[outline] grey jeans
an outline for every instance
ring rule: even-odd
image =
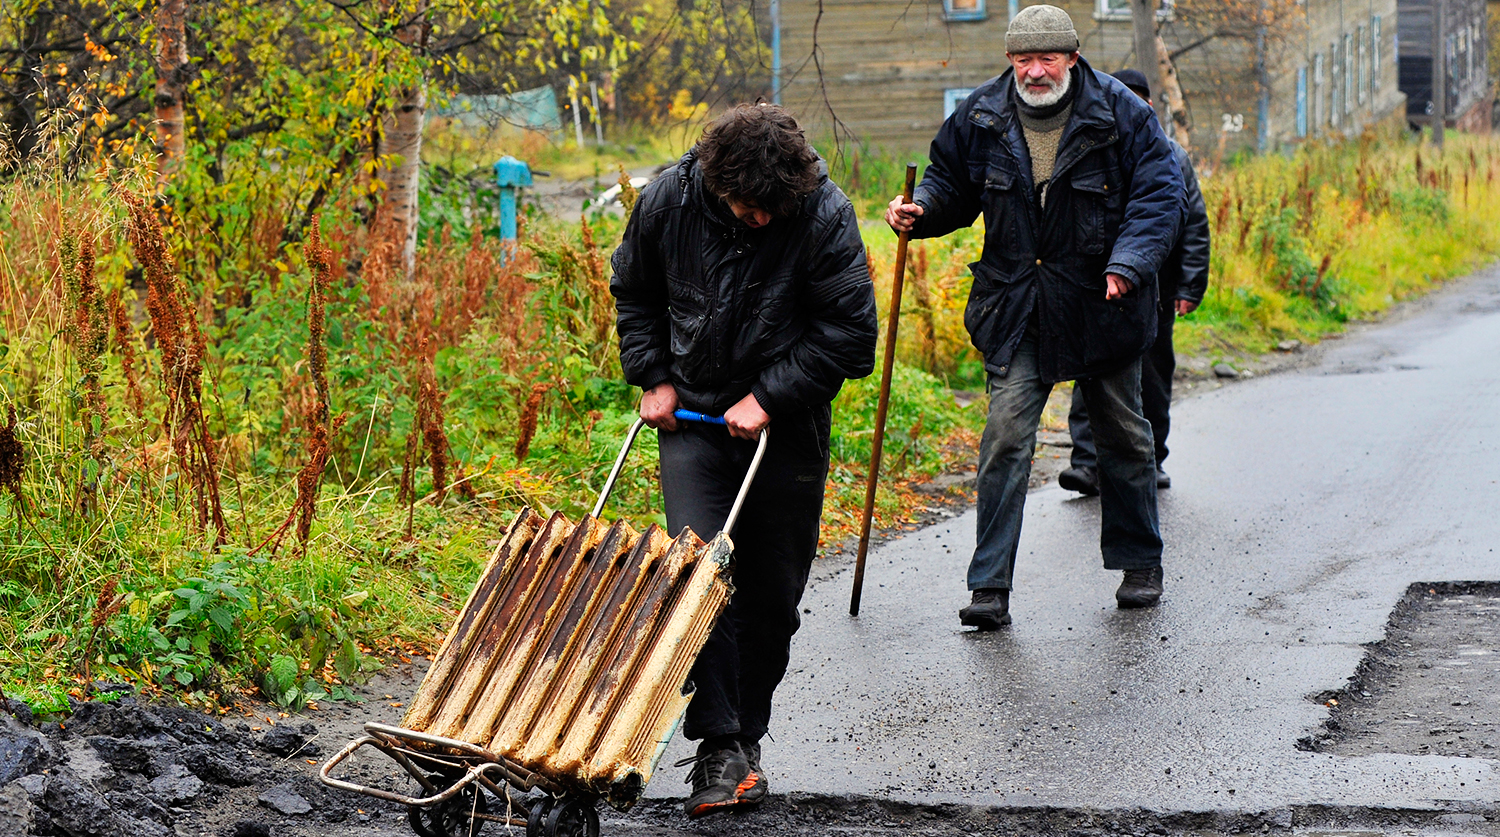
[[[1005,376],[989,376],[989,413],[979,449],[977,546],[967,574],[968,589],[1011,589],[1038,424],[1052,387],[1038,376],[1035,341],[1028,337],[1020,343]],[[1159,530],[1152,428],[1142,414],[1140,381],[1142,364],[1139,359],[1115,373],[1076,383],[1087,399],[1098,452],[1103,566],[1111,570],[1144,569],[1161,564],[1162,544]]]

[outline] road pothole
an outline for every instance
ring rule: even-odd
[[[1322,731],[1299,742],[1299,748],[1352,756],[1382,753],[1500,759],[1500,645],[1500,583],[1493,582],[1414,583],[1392,612],[1385,638],[1368,646],[1368,653],[1345,689],[1313,695],[1313,699],[1330,706],[1331,714]]]

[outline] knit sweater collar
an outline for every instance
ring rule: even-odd
[[[1014,105],[1023,122],[1030,123],[1031,127],[1046,130],[1050,127],[1054,129],[1066,120],[1082,82],[1080,64],[1075,64],[1069,71],[1070,81],[1068,90],[1058,101],[1049,106],[1035,107],[1026,103],[1012,83],[1011,95]],[[1058,125],[1052,126],[1055,121]]]

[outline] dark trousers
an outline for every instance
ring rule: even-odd
[[[1037,369],[1035,341],[1028,336],[1020,343],[1005,376],[989,376],[989,412],[980,445],[977,485],[977,545],[967,576],[968,589],[1011,589],[1024,507],[1039,421],[1053,385],[1043,382]],[[1150,426],[1140,412],[1140,363],[1139,359],[1115,373],[1076,383],[1095,407],[1100,458],[1099,475],[1101,494],[1101,549],[1106,570],[1147,569],[1161,564],[1162,544],[1159,532],[1155,472]]]
[[[817,547],[824,486],[828,469],[829,407],[825,405],[808,412],[775,418],[770,424],[768,448],[733,531],[735,591],[692,670],[691,678],[696,690],[686,713],[684,736],[694,740],[730,734],[758,742],[768,730],[773,693],[786,673],[791,638],[800,626],[799,605]],[[752,459],[756,443],[732,438],[722,426],[686,422],[677,433],[659,432],[661,483],[670,534],[677,534],[686,525],[706,541],[721,529]]]
[[[1176,366],[1172,340],[1172,330],[1176,315],[1169,311],[1160,314],[1156,341],[1142,359],[1141,374],[1141,402],[1142,412],[1151,425],[1157,467],[1160,468],[1169,452],[1166,442],[1170,428],[1169,414],[1173,377]],[[1073,445],[1070,462],[1072,467],[1097,468],[1098,460],[1083,387],[1075,386],[1068,419]]]

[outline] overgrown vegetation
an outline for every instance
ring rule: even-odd
[[[638,394],[620,381],[605,263],[624,219],[600,213],[568,224],[534,218],[514,254],[488,234],[494,217],[472,203],[466,227],[459,193],[428,189],[429,219],[411,278],[403,276],[393,246],[333,221],[310,222],[307,239],[258,269],[217,274],[195,249],[204,236],[198,222],[149,197],[150,170],[91,159],[76,168],[56,165],[77,149],[76,125],[60,126],[47,137],[55,152],[36,156],[0,187],[0,417],[0,688],[54,708],[99,680],[125,680],[212,708],[253,693],[292,707],[340,695],[386,655],[421,653],[445,629],[495,538],[522,504],[578,516],[587,510],[634,416]],[[917,501],[905,482],[936,472],[957,455],[976,416],[957,407],[940,380],[915,368],[900,371],[886,470],[898,488],[881,499],[886,523]],[[850,386],[838,402],[827,538],[840,538],[856,525],[873,418],[873,379]],[[610,514],[663,523],[655,490],[654,440],[647,433],[614,495]],[[339,200],[331,201],[328,218],[349,218]]]
[[[1484,137],[1454,135],[1441,155],[1405,132],[1388,132],[1338,144],[1309,143],[1292,154],[1255,157],[1200,176],[1214,239],[1208,295],[1199,310],[1178,322],[1174,336],[1179,352],[1217,357],[1265,352],[1289,338],[1309,343],[1344,329],[1347,322],[1375,316],[1395,303],[1500,256],[1500,142]],[[985,373],[961,323],[970,280],[967,264],[980,258],[982,223],[939,240],[912,243],[898,357],[907,364],[932,372],[958,389],[983,390]],[[842,172],[868,221],[865,230],[881,300],[887,298],[895,237],[876,217],[899,188],[903,163],[888,155],[848,153]],[[870,180],[854,178],[856,160],[861,172],[880,172]]]
[[[620,381],[605,264],[623,219],[594,211],[572,222],[531,215],[515,253],[501,246],[477,148],[429,146],[417,257],[408,273],[398,243],[368,224],[369,186],[352,174],[340,180],[274,153],[278,170],[249,146],[220,158],[239,172],[219,182],[190,174],[160,193],[153,160],[98,141],[96,113],[53,109],[0,189],[0,688],[52,708],[101,680],[125,680],[212,708],[252,693],[291,707],[339,696],[388,656],[424,652],[447,625],[497,535],[521,504],[578,515],[587,509],[634,416],[637,394]],[[1178,331],[1188,351],[1260,350],[1287,336],[1311,341],[1500,252],[1500,145],[1456,137],[1442,157],[1396,134],[1247,162],[1204,179],[1216,241],[1210,298]],[[957,407],[949,389],[982,390],[983,371],[962,327],[962,310],[981,229],[913,245],[888,443],[880,522],[897,523],[922,501],[911,484],[970,457],[982,410]],[[824,541],[839,540],[857,528],[878,378],[849,383],[837,401]],[[902,161],[850,149],[834,168],[866,217],[873,217],[900,185]],[[611,514],[660,523],[653,438],[647,433],[614,497]],[[894,237],[875,220],[865,226],[880,301],[888,300]],[[295,196],[271,184],[295,169],[316,174]],[[582,154],[603,181],[620,159]],[[576,155],[551,147],[554,162],[580,165]]]

